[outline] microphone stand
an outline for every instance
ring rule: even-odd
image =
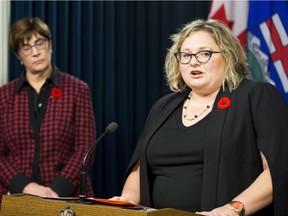
[[[82,166],[82,170],[80,173],[80,185],[79,196],[79,200],[70,201],[74,203],[89,204],[95,204],[95,201],[90,200],[92,201],[86,199],[86,184],[87,172],[85,167],[86,163],[86,160],[90,153],[92,149],[96,146],[98,142],[102,140],[103,137],[110,133],[114,133],[117,129],[118,127],[117,123],[113,122],[106,127],[106,128],[105,132],[101,134],[94,144],[90,145],[90,146],[83,160]]]
[[[80,200],[77,202],[87,204],[92,204],[96,202],[86,200],[86,183],[87,173],[85,168],[86,160],[91,151],[102,138],[109,133],[109,130],[106,130],[98,139],[95,144],[96,145],[91,145],[88,150],[84,158],[82,165],[82,170],[80,174],[80,187],[79,196]]]

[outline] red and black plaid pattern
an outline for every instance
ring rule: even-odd
[[[62,93],[61,97],[56,98],[51,95],[48,100],[45,115],[40,130],[40,146],[39,169],[42,177],[43,185],[48,186],[54,181],[56,176],[62,176],[76,187],[76,196],[79,192],[79,179],[83,158],[90,145],[95,142],[96,134],[95,122],[90,93],[87,84],[80,80],[70,75],[59,72]],[[15,175],[21,173],[30,178],[32,173],[35,145],[34,136],[29,116],[29,108],[27,90],[25,86],[19,91],[15,91],[19,80],[17,79],[0,88],[0,197],[8,192],[10,183]],[[90,180],[88,178],[87,185],[87,196],[92,196],[93,194]],[[93,160],[92,156],[87,161],[87,165],[91,167]]]

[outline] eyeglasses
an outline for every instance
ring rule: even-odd
[[[36,40],[33,46],[29,44],[23,45],[19,50],[22,54],[26,55],[30,55],[32,52],[32,48],[34,47],[38,50],[42,50],[47,48],[47,43],[48,39],[46,38],[40,38]]]
[[[191,53],[181,52],[174,53],[175,56],[178,61],[183,64],[188,64],[191,60],[194,55],[196,59],[199,63],[205,63],[209,61],[213,53],[221,53],[221,51],[217,51],[205,50],[204,51],[200,51],[194,54]]]

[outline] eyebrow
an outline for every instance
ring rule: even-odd
[[[203,51],[208,50],[213,50],[213,48],[209,47],[201,47],[197,49],[199,50],[195,52]],[[191,52],[190,48],[185,49],[181,50],[182,51],[186,52],[187,51]]]
[[[27,43],[24,42],[22,46],[28,45],[32,46],[34,46],[30,44],[26,42]],[[39,37],[41,38],[36,38],[34,42],[34,45],[36,41],[40,39],[46,39],[44,38],[43,38]]]

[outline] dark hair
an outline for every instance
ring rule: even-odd
[[[29,41],[32,37],[34,35],[38,35],[38,34],[48,39],[49,40],[51,40],[51,33],[49,28],[48,25],[43,22],[40,18],[36,17],[32,18],[25,18],[17,21],[11,26],[9,34],[9,44],[13,52],[17,53],[19,49],[25,42],[25,41]]]

